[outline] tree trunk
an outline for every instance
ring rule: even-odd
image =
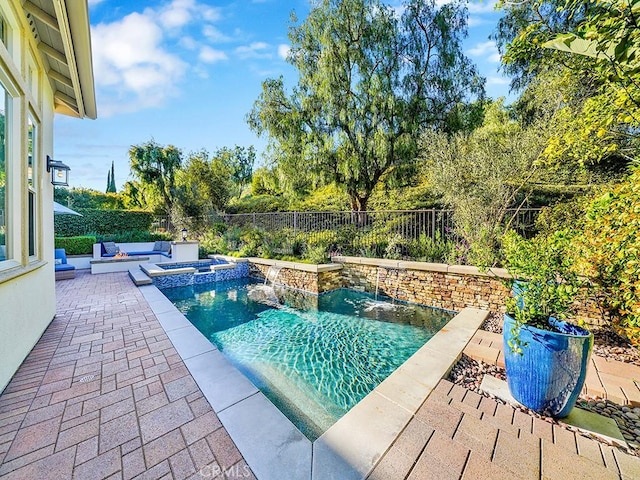
[[[363,196],[355,194],[351,194],[350,197],[351,208],[353,212],[354,211],[359,212],[366,211],[369,195],[363,195]]]

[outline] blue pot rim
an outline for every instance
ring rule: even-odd
[[[550,321],[552,319],[558,322],[569,324],[573,327],[578,328],[584,331],[584,334],[573,334],[565,333],[555,330],[549,330],[541,329],[529,324],[524,324],[519,328],[527,329],[535,333],[541,332],[542,333],[553,333],[553,334],[571,338],[581,338],[593,337],[593,333],[590,331],[584,328],[569,322],[561,321],[557,320],[553,317],[550,317]],[[507,313],[503,313],[505,317],[509,317],[515,323],[515,318],[511,315]]]

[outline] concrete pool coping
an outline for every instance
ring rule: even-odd
[[[309,440],[238,370],[225,357],[154,285],[144,285],[140,290],[193,377],[252,470],[258,479],[280,479],[285,475],[290,479],[320,480],[338,478],[345,480],[365,478],[393,443],[441,379],[447,375],[467,344],[490,312],[466,307],[393,373],[313,443]]]

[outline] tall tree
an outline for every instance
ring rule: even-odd
[[[488,105],[483,125],[471,132],[459,132],[453,135],[427,130],[422,137],[422,150],[423,164],[431,187],[454,212],[455,233],[463,240],[456,253],[461,257],[453,260],[474,265],[494,265],[499,259],[499,240],[508,226],[507,209],[520,206],[517,195],[525,185],[536,180],[539,170],[536,163],[546,144],[547,131],[546,124],[540,121],[526,127],[511,118],[500,100]]]
[[[256,154],[254,146],[242,147],[236,145],[233,149],[224,147],[214,153],[214,157],[218,159],[228,166],[231,179],[235,186],[235,193],[237,197],[240,197],[245,187],[251,182]]]
[[[461,104],[483,95],[483,83],[472,64],[462,53],[461,42],[466,33],[467,12],[460,1],[448,3],[438,8],[434,0],[409,0],[401,13],[377,0],[320,0],[305,21],[290,28],[289,37],[292,47],[288,60],[299,72],[298,84],[289,96],[285,91],[283,79],[268,79],[263,84],[263,90],[248,117],[249,126],[259,134],[268,133],[272,154],[287,177],[297,181],[302,177],[315,177],[344,187],[351,200],[352,210],[365,210],[372,191],[379,182],[401,178],[415,163],[419,133],[426,128],[446,127],[451,120],[451,113]]]
[[[106,193],[116,193],[117,191],[115,182],[114,163],[112,160],[112,165],[110,171],[108,171],[107,186]]]
[[[637,134],[640,123],[640,85],[632,76],[640,70],[637,54],[640,42],[640,34],[635,17],[640,9],[640,0],[531,0],[523,2],[502,2],[505,12],[495,36],[500,49],[504,54],[504,70],[513,76],[512,87],[525,87],[540,91],[540,84],[544,90],[550,77],[562,78],[564,105],[558,112],[545,156],[551,162],[576,162],[581,165],[590,165],[598,162],[608,168],[621,168],[634,156],[640,139]],[[528,97],[535,98],[537,94]]]
[[[202,150],[190,154],[184,165],[176,174],[176,186],[175,190],[176,198],[171,214],[173,223],[177,225],[186,225],[190,231],[197,232],[204,231],[205,227],[210,224],[209,216],[224,208],[231,195],[232,188],[231,173],[231,168],[218,156],[209,157],[207,150]]]
[[[134,145],[130,148],[129,153],[131,170],[133,174],[143,187],[155,190],[162,199],[161,209],[167,214],[171,212],[173,204],[173,198],[175,191],[175,176],[182,163],[182,152],[177,148],[171,145],[164,147],[151,140],[140,145]]]
[[[111,172],[111,181],[109,193],[116,193],[117,191],[115,180],[114,161],[112,161]]]

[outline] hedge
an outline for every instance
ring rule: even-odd
[[[70,215],[54,215],[54,230],[56,235],[62,237],[69,237],[90,234],[88,233],[101,235],[136,230],[149,231],[154,217],[153,213],[142,211],[120,210],[78,209],[82,216]]]
[[[55,237],[55,248],[64,248],[67,255],[75,255],[92,254],[92,246],[97,241],[95,236],[75,236],[71,237]]]

